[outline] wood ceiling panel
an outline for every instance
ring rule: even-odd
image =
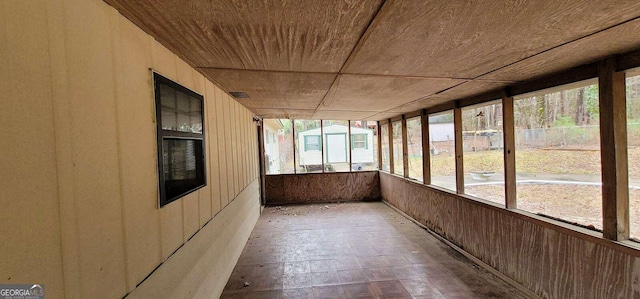
[[[314,119],[339,120],[359,120],[364,119],[380,112],[373,111],[347,111],[325,110],[317,110],[312,117]]]
[[[380,6],[381,0],[340,1],[332,0],[319,0],[297,1],[290,0],[268,1],[234,0],[195,0],[189,1],[167,0],[145,1],[115,0],[105,0],[124,15],[154,36],[169,48],[174,49],[198,66],[203,67],[266,70],[308,71],[319,72],[336,72],[340,69]]]
[[[623,24],[551,50],[524,60],[481,77],[484,79],[507,80],[522,81],[567,69],[576,66],[598,60],[610,55],[624,53],[640,49],[640,19]]]
[[[310,119],[313,114],[314,110],[306,110],[284,109],[271,109],[257,108],[249,109],[256,114],[256,116],[263,118],[284,119]]]
[[[434,0],[426,1],[399,1],[386,2],[377,18],[381,18],[344,72],[351,73],[409,75],[438,77],[473,78],[538,53],[631,19],[640,15],[640,1],[634,0],[617,1],[559,0],[533,1],[509,1],[505,0],[465,1]]]
[[[384,111],[389,109],[420,98],[431,95],[437,92],[464,82],[463,80],[445,79],[438,79],[395,77],[360,75],[341,75],[319,109],[330,110],[361,111]]]
[[[377,121],[395,117],[396,116],[398,116],[398,113],[392,112],[383,112],[376,114],[364,119],[364,120]]]
[[[388,110],[385,112],[392,112],[397,114],[401,114],[416,111],[422,109],[431,108],[449,101],[461,99],[501,89],[507,85],[507,83],[499,83],[479,81],[469,81],[435,95],[417,100]]]
[[[204,73],[219,83],[221,88],[226,92],[237,91],[244,91],[251,97],[247,99],[235,99],[248,108],[271,108],[294,109],[316,109],[331,86],[336,76],[335,74],[315,73],[300,73],[278,72],[234,70],[222,69],[199,69]]]

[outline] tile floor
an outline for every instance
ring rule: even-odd
[[[526,295],[484,270],[381,202],[367,203],[352,203],[297,205],[265,208],[223,292],[222,298],[462,298],[526,298]]]

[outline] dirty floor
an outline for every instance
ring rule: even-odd
[[[224,290],[222,298],[460,298],[526,298],[525,294],[484,270],[381,202],[368,203],[348,203],[281,206],[265,208]]]

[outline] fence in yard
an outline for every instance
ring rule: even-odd
[[[533,129],[524,129],[516,130],[515,135],[516,148],[535,148],[558,147],[578,147],[583,148],[600,146],[599,135],[599,126],[573,126],[571,127],[537,128]]]

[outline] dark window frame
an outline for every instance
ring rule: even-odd
[[[159,203],[160,208],[195,191],[207,185],[206,162],[205,127],[204,104],[204,97],[197,93],[153,71],[156,124],[157,133],[156,137],[157,143]],[[173,89],[181,92],[196,100],[200,101],[200,112],[202,120],[202,133],[196,133],[162,129],[162,111],[160,85],[164,85]],[[184,183],[179,192],[173,195],[169,196],[167,191],[168,187],[171,188],[181,185],[174,180],[165,180],[164,169],[164,142],[170,140],[191,140],[201,144],[203,146],[195,148],[195,156],[196,178]]]

